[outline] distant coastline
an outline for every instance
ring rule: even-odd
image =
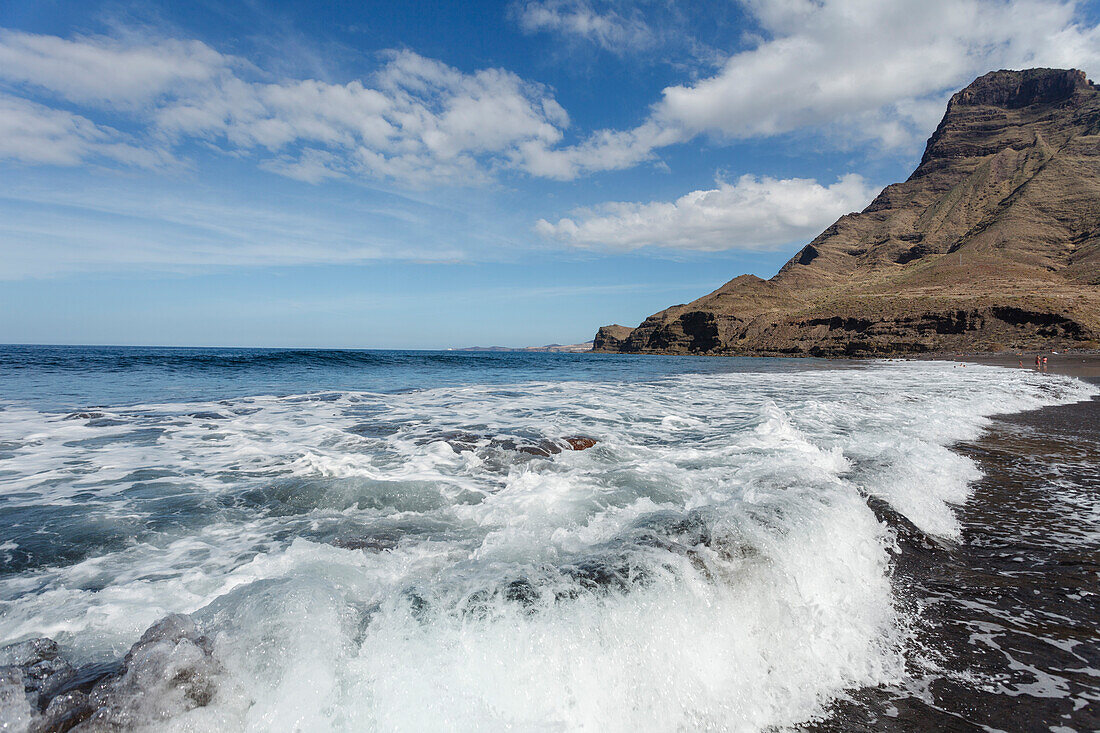
[[[550,344],[542,346],[518,347],[488,346],[478,346],[450,349],[446,351],[477,352],[525,352],[548,353],[585,353],[593,351],[593,340],[584,343],[572,344]]]

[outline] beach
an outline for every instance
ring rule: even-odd
[[[84,347],[0,348],[0,519],[8,529],[0,554],[0,714],[15,730],[89,723],[102,728],[185,730],[298,727],[331,730],[520,729],[768,730],[815,725],[830,729],[1090,727],[1096,675],[1093,557],[1097,538],[1095,385],[1059,374],[930,361],[852,361],[571,354]]]
[[[996,354],[967,354],[945,355],[934,358],[961,363],[969,363],[1010,368],[1020,368],[1036,370],[1035,359],[1037,354],[1048,359],[1045,368],[1040,365],[1038,371],[1080,378],[1091,379],[1100,378],[1100,354],[1092,352],[1086,353],[1060,353],[1027,351]]]
[[[899,560],[895,579],[909,601],[922,609],[917,635],[926,655],[910,658],[910,681],[903,687],[889,687],[858,693],[816,729],[835,731],[924,730],[1094,730],[1100,728],[1098,669],[1100,665],[1100,588],[1097,559],[1100,555],[1100,400],[1093,400],[995,417],[981,438],[956,445],[954,449],[974,460],[983,472],[970,497],[958,510],[963,532],[956,543],[912,544]],[[1050,357],[1050,372],[1078,376],[1096,374],[1097,356]],[[980,363],[1015,367],[1002,357],[981,357]],[[1100,376],[1083,376],[1089,382],[1100,385]]]

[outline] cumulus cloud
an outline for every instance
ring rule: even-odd
[[[567,180],[592,172],[623,169],[654,159],[662,148],[706,135],[718,140],[760,138],[802,131],[818,135],[824,144],[847,148],[870,141],[885,150],[911,153],[932,130],[949,93],[990,69],[1050,65],[1100,72],[1100,27],[1083,22],[1076,0],[740,0],[760,33],[712,74],[694,82],[666,87],[635,128],[598,130],[566,143],[569,117],[548,88],[496,67],[468,73],[409,51],[392,52],[374,75],[344,83],[277,77],[195,40],[50,36],[0,30],[0,85],[11,95],[75,106],[50,119],[59,151],[48,155],[37,142],[5,155],[29,162],[72,164],[98,156],[122,160],[141,146],[152,159],[188,140],[200,140],[234,154],[254,155],[263,167],[310,182],[341,176],[388,179],[414,185],[483,182],[503,171]],[[652,31],[633,10],[625,14],[614,5],[594,9],[593,0],[527,0],[513,7],[523,29],[573,34],[612,49],[636,48],[652,40]],[[114,156],[104,151],[111,134],[97,113],[130,132]]]
[[[626,169],[655,158],[657,149],[686,140],[680,130],[650,121],[634,129],[621,131],[609,130],[599,131],[578,145],[556,148],[535,140],[524,142],[518,147],[520,167],[532,175],[562,180],[571,180],[581,175],[593,172]]]
[[[718,74],[693,84],[665,88],[654,117],[692,132],[712,132],[736,138],[770,136],[805,128],[848,125],[853,136],[876,138],[885,145],[901,145],[914,135],[925,136],[942,110],[940,103],[944,95],[992,69],[1043,65],[1100,68],[1100,27],[1085,27],[1076,23],[1077,4],[1055,0],[901,0],[886,3],[875,0],[787,0],[781,3],[747,0],[745,4],[769,38],[751,49],[731,56]],[[911,133],[904,136],[890,121]]]
[[[580,145],[545,152],[548,159],[588,161],[568,169],[574,175],[590,170],[617,168],[652,158],[660,147],[707,134],[718,139],[762,138],[800,131],[818,133],[827,144],[843,148],[869,142],[883,150],[912,153],[933,130],[951,93],[989,70],[1041,66],[1081,68],[1092,74],[1100,73],[1100,26],[1081,22],[1079,3],[1071,0],[744,0],[740,2],[761,32],[749,48],[729,57],[717,73],[694,83],[665,87],[644,123],[632,131],[599,131]]]
[[[858,175],[848,174],[827,187],[811,179],[779,179],[746,175],[731,183],[722,182],[714,189],[693,191],[671,202],[660,201],[644,203],[614,202],[576,211],[571,218],[562,218],[555,224],[541,218],[534,227],[538,233],[578,246],[622,251],[650,247],[659,247],[714,252],[733,249],[748,250],[772,250],[793,242],[811,238],[841,215],[864,208],[877,192]]]
[[[266,81],[248,77],[246,65],[196,42],[165,41],[130,44],[100,39],[67,39],[6,31],[0,37],[0,80],[17,89],[28,89],[124,117],[144,130],[150,147],[200,139],[235,152],[246,151],[260,156],[263,167],[308,181],[347,175],[396,180],[413,184],[482,181],[500,167],[525,168],[527,157],[523,150],[543,150],[557,143],[570,119],[548,89],[500,68],[467,73],[408,51],[394,52],[371,79],[340,84],[313,80]],[[34,156],[39,146],[28,147],[21,158],[43,163],[76,164],[88,158],[95,125],[81,116],[85,126],[72,126],[63,146],[70,155]]]
[[[512,12],[523,31],[529,34],[548,32],[588,41],[614,53],[624,53],[652,48],[657,44],[657,35],[636,12],[626,17],[612,8],[599,12],[589,3],[584,0],[532,0],[513,5]]]

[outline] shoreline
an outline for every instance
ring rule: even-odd
[[[1084,508],[1100,503],[1100,397],[1084,401],[995,416],[979,438],[954,444],[952,450],[975,461],[983,473],[966,501],[957,510],[963,533],[958,543],[925,543],[900,531],[902,551],[896,558],[894,578],[901,603],[919,614],[915,630],[916,649],[933,651],[913,654],[907,661],[908,680],[903,684],[857,689],[833,703],[824,719],[804,726],[815,733],[877,733],[890,730],[983,730],[1098,729],[1100,716],[1087,704],[1100,693],[1095,675],[1100,646],[1094,631],[1100,620],[1094,600],[1100,592],[1096,575],[1100,520]],[[1100,388],[1100,375],[1090,376],[1084,372],[1100,369],[1100,355],[1076,355],[1048,364],[1049,372],[1077,377]],[[962,356],[950,360],[998,366],[1018,366],[1018,357]]]
[[[1092,379],[1100,378],[1100,352],[1079,352],[1063,353],[1023,351],[994,354],[969,354],[937,355],[927,360],[948,361],[964,364],[969,363],[990,366],[1036,370],[1034,362],[1036,352],[1048,359],[1044,373],[1055,374],[1079,378]]]

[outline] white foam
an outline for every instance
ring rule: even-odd
[[[755,730],[807,720],[843,689],[899,679],[908,621],[894,604],[889,581],[890,536],[860,495],[877,494],[927,532],[950,539],[958,533],[953,507],[964,501],[977,468],[947,447],[978,435],[989,415],[1086,398],[1091,388],[1071,380],[1025,372],[945,364],[881,362],[858,369],[683,376],[646,384],[564,383],[430,389],[401,395],[341,394],[320,399],[259,397],[217,403],[142,405],[113,414],[120,424],[98,426],[9,404],[0,414],[0,440],[17,445],[0,466],[12,506],[99,504],[102,522],[129,522],[160,512],[158,499],[138,499],[151,483],[167,498],[183,493],[206,508],[200,522],[139,535],[132,543],[65,566],[37,568],[0,580],[0,641],[39,635],[55,637],[78,662],[121,653],[156,619],[170,612],[193,613],[214,640],[221,676],[213,703],[158,724],[193,730],[258,729],[449,729]],[[703,522],[714,540],[674,551],[631,539],[656,515]],[[598,438],[597,447],[541,459],[507,449],[506,442],[575,436]],[[594,591],[568,569],[589,561],[639,575],[636,583]],[[341,549],[322,540],[346,533],[400,533],[400,543],[384,552]],[[454,432],[476,436],[476,450],[456,451],[447,441]],[[504,597],[517,579],[527,583],[522,601]]]

